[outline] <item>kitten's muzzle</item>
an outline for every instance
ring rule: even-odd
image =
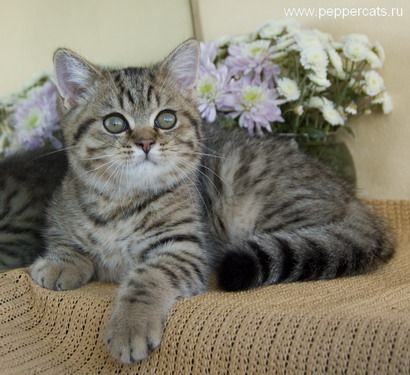
[[[137,139],[135,143],[138,147],[140,147],[147,155],[150,150],[152,146],[156,143],[154,139],[149,139],[151,138],[145,139],[145,138],[143,139]]]

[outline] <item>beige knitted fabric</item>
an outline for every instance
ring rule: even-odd
[[[410,202],[377,201],[371,203],[379,214],[387,218],[397,235],[398,241],[397,255],[390,263],[372,274],[335,280],[277,285],[246,292],[227,293],[216,290],[178,302],[168,320],[162,344],[147,360],[132,366],[123,366],[108,356],[103,343],[104,329],[116,289],[114,285],[93,283],[74,291],[58,292],[45,290],[33,283],[24,268],[0,274],[0,374],[187,374],[392,374],[410,374]]]

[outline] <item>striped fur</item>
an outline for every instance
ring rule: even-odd
[[[106,334],[107,346],[112,355],[124,363],[130,363],[145,358],[151,349],[159,345],[167,313],[178,298],[191,296],[205,290],[208,283],[209,265],[205,250],[205,232],[201,214],[200,196],[197,184],[202,145],[201,124],[193,94],[199,52],[196,42],[189,41],[181,46],[162,63],[149,68],[130,68],[119,70],[103,70],[89,63],[71,51],[61,50],[55,55],[57,83],[63,100],[60,104],[65,145],[69,162],[69,168],[61,186],[55,193],[48,209],[48,226],[46,230],[47,252],[30,267],[29,272],[35,281],[48,289],[65,290],[79,287],[92,280],[119,282],[120,286]],[[104,118],[113,113],[118,114],[129,123],[127,130],[118,134],[111,134],[103,128]],[[155,127],[155,117],[163,110],[171,110],[177,114],[177,123],[170,131]],[[143,139],[151,139],[151,148],[146,152],[140,146]],[[186,70],[193,65],[191,77]]]
[[[44,249],[45,244],[41,233],[45,225],[45,211],[47,202],[51,197],[55,189],[60,183],[66,169],[66,159],[64,153],[50,153],[51,151],[46,148],[28,153],[17,154],[9,157],[0,164],[0,272],[13,268],[21,267],[30,265]]]
[[[393,255],[393,242],[382,221],[354,197],[348,186],[328,171],[326,167],[295,150],[291,145],[282,140],[249,138],[245,135],[222,130],[216,126],[205,126],[206,146],[209,153],[222,157],[209,157],[204,160],[202,183],[203,193],[205,197],[208,227],[212,238],[216,239],[215,247],[219,250],[213,255],[221,286],[227,290],[241,290],[274,283],[326,279],[354,275],[372,270],[380,263],[388,260]]]
[[[301,154],[286,142],[269,138],[252,138],[240,131],[225,131],[216,125],[202,125],[196,106],[194,89],[199,49],[194,41],[188,41],[171,54],[164,62],[151,67],[108,70],[96,67],[69,50],[58,50],[55,59],[58,84],[61,96],[60,110],[69,169],[49,204],[45,234],[48,249],[28,270],[37,283],[49,289],[64,290],[76,288],[92,280],[118,282],[120,286],[107,328],[106,343],[111,355],[126,364],[145,358],[160,342],[167,313],[178,298],[191,296],[206,290],[210,272],[217,271],[222,288],[236,290],[284,282],[325,279],[356,274],[370,270],[379,263],[388,260],[393,252],[392,242],[381,221],[356,199],[348,188],[320,164]],[[108,133],[103,126],[104,117],[114,112],[127,120],[129,127],[119,134]],[[155,118],[162,110],[172,110],[179,120],[173,129],[165,130],[155,127]],[[149,150],[142,150],[141,141],[149,139]]]

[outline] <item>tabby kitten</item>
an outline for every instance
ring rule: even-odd
[[[214,125],[202,125],[195,101],[195,83],[198,67],[198,44],[191,40],[181,45],[162,63],[146,68],[107,70],[91,64],[73,52],[61,48],[54,56],[58,89],[61,96],[62,127],[68,160],[68,169],[62,182],[55,192],[47,210],[46,251],[29,269],[31,277],[45,288],[60,290],[76,288],[93,280],[118,282],[120,286],[106,332],[106,343],[111,354],[124,363],[132,363],[146,357],[160,342],[166,316],[178,298],[191,296],[207,289],[210,271],[217,271],[221,286],[228,290],[237,290],[283,282],[332,278],[362,273],[389,259],[393,252],[392,242],[381,221],[356,199],[345,185],[322,165],[301,154],[286,142],[269,138],[252,138],[240,131],[225,131]]]

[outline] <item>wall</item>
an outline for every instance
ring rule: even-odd
[[[192,36],[193,32],[189,0],[74,0],[66,1],[44,0],[1,0],[0,25],[0,36],[2,51],[0,62],[0,97],[20,88],[34,73],[52,66],[51,62],[53,51],[60,46],[72,48],[96,63],[128,65],[146,64],[162,58],[180,42]],[[306,27],[314,27],[331,33],[336,37],[353,32],[365,33],[373,40],[379,40],[386,50],[387,60],[382,72],[387,88],[394,99],[395,109],[390,116],[374,115],[351,122],[356,136],[347,140],[353,154],[358,174],[359,195],[366,198],[393,199],[410,199],[410,126],[406,112],[410,98],[410,76],[407,65],[410,61],[410,8],[407,0],[380,0],[376,3],[370,0],[345,0],[341,1],[319,0],[304,1],[300,0],[194,0],[198,35],[208,40],[227,34],[243,33],[252,30],[268,20],[284,17],[283,7],[387,7],[402,7],[403,17],[353,17],[342,19],[303,17],[296,18]]]
[[[45,0],[1,0],[0,19],[0,38],[2,51],[0,61],[0,96],[4,96],[19,89],[36,72],[52,67],[52,56],[55,49],[62,46],[75,50],[93,62],[107,64],[134,65],[151,63],[166,56],[177,44],[193,35],[189,0],[73,0],[67,1]]]
[[[299,0],[193,0],[197,36],[205,40],[212,40],[226,34],[239,34],[251,31],[270,20],[284,18],[284,7],[289,8],[307,7],[312,8],[369,8],[384,7],[389,9],[394,7],[403,9],[403,17],[359,17],[337,18],[293,17],[305,27],[316,28],[330,33],[336,38],[349,33],[364,33],[372,40],[379,40],[384,47],[387,56],[385,65],[381,72],[389,93],[393,96],[395,108],[392,114],[385,116],[379,114],[364,117],[351,122],[356,138],[348,137],[347,142],[354,158],[358,176],[358,192],[361,197],[376,199],[410,199],[410,123],[407,112],[410,101],[410,75],[408,71],[408,65],[410,61],[410,8],[408,0],[360,0],[345,0],[341,1],[317,0],[303,1]]]

